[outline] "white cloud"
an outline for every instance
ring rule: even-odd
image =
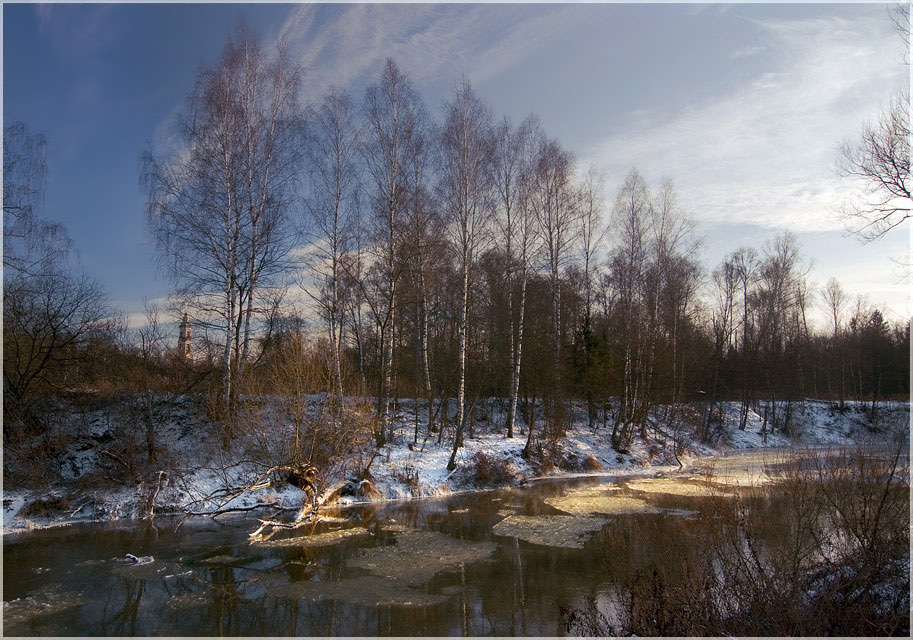
[[[383,60],[391,56],[418,82],[435,79],[443,75],[454,79],[464,72],[477,82],[497,76],[574,29],[585,16],[571,7],[528,7],[520,19],[514,7],[418,4],[400,5],[354,4],[334,7],[332,17],[329,11],[318,17],[317,10],[309,6],[294,8],[278,33],[289,41],[292,52],[307,69],[307,91],[310,96],[320,95],[331,85],[346,87],[360,78],[377,73]]]
[[[904,70],[890,56],[896,46],[886,20],[850,21],[835,19],[757,21],[764,49],[768,51],[769,68],[750,81],[706,102],[686,108],[670,119],[660,121],[658,111],[632,114],[628,123],[580,155],[607,169],[618,184],[633,164],[648,173],[663,172],[674,177],[680,188],[682,201],[691,213],[707,223],[736,221],[801,231],[841,228],[832,210],[851,186],[840,182],[833,171],[837,143],[852,133],[877,109],[879,99],[887,99]]]
[[[766,48],[762,46],[754,46],[737,50],[730,54],[729,59],[736,59],[748,57],[756,55],[766,50]]]

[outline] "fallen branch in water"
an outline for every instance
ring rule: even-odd
[[[203,516],[214,517],[235,512],[247,512],[254,511],[258,509],[269,508],[277,509],[279,512],[284,511],[292,510],[294,509],[284,508],[279,506],[278,501],[259,504],[246,507],[234,507],[210,511],[183,512],[187,516]]]
[[[279,507],[277,502],[256,505],[245,507],[225,507],[232,501],[247,492],[257,490],[264,489],[279,483],[273,476],[276,472],[287,471],[297,471],[297,467],[293,465],[278,465],[270,468],[257,476],[250,482],[245,485],[237,487],[222,487],[211,492],[206,496],[190,502],[182,506],[183,516],[176,528],[180,526],[188,516],[205,516],[214,518],[225,513],[253,511],[262,508],[272,507],[280,512],[293,509]],[[312,492],[312,498],[315,502],[310,512],[303,510],[295,522],[305,522],[303,514],[313,512],[316,506],[316,492]],[[209,510],[201,510],[194,508],[214,502],[214,508]]]
[[[249,535],[250,541],[257,541],[262,539],[260,533],[268,527],[273,527],[273,530],[266,534],[266,538],[271,537],[278,528],[291,529],[297,528],[306,524],[315,523],[319,521],[320,517],[316,512],[316,508],[306,512],[302,511],[296,519],[289,523],[271,520],[258,519],[261,525],[258,529]]]

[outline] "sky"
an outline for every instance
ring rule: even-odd
[[[781,230],[794,231],[811,265],[810,280],[819,287],[835,276],[849,293],[886,308],[892,321],[910,318],[910,290],[891,259],[908,255],[910,230],[907,224],[868,246],[847,235],[834,210],[856,187],[834,174],[838,145],[876,117],[895,90],[908,90],[910,68],[904,64],[904,42],[894,33],[884,4],[3,4],[3,126],[19,120],[47,136],[49,172],[43,214],[66,224],[84,266],[101,280],[132,323],[142,322],[143,300],[166,297],[170,283],[155,268],[139,181],[139,156],[146,144],[165,149],[174,134],[175,119],[202,65],[213,63],[241,15],[267,41],[283,36],[306,71],[303,98],[316,103],[332,84],[347,89],[359,102],[389,55],[408,73],[429,110],[436,115],[455,82],[465,76],[496,113],[518,121],[530,111],[538,114],[547,133],[606,175],[605,215],[627,173],[635,167],[655,186],[664,175],[674,180],[680,204],[696,222],[708,270],[741,245],[761,246]]]

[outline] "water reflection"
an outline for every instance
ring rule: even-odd
[[[596,496],[603,480],[585,479],[561,482],[542,482],[525,488],[353,508],[344,512],[349,521],[341,524],[318,523],[308,530],[282,531],[269,541],[357,526],[362,533],[322,546],[251,544],[247,538],[257,522],[240,518],[216,524],[210,521],[188,521],[178,528],[166,518],[135,524],[91,524],[11,536],[4,541],[5,633],[20,635],[286,635],[325,636],[346,635],[447,636],[451,635],[554,636],[576,629],[567,612],[610,611],[619,604],[619,585],[632,581],[639,567],[654,566],[657,557],[674,559],[667,571],[684,572],[702,561],[686,546],[698,519],[692,517],[718,498],[702,491],[650,492],[648,482],[616,482],[616,494],[646,502],[652,508],[638,513],[615,513],[598,521],[603,527],[582,537],[582,549],[545,546],[493,533],[492,528],[508,516],[569,516],[552,505],[565,505],[558,496]],[[128,571],[122,558],[126,553],[155,556],[154,564]],[[47,608],[49,589],[69,593],[69,607]],[[776,532],[762,532],[760,543],[776,549]],[[775,508],[759,502],[754,509]],[[344,593],[349,584],[359,592]]]

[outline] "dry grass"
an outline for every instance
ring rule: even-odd
[[[829,635],[868,636],[909,635],[909,509],[908,464],[899,451],[859,451],[799,456],[781,468],[775,483],[741,489],[736,497],[711,496],[697,518],[631,518],[617,521],[607,532],[604,557],[607,570],[619,584],[613,609],[607,612],[569,612],[565,617],[570,629],[603,635],[678,636],[818,636]]]

